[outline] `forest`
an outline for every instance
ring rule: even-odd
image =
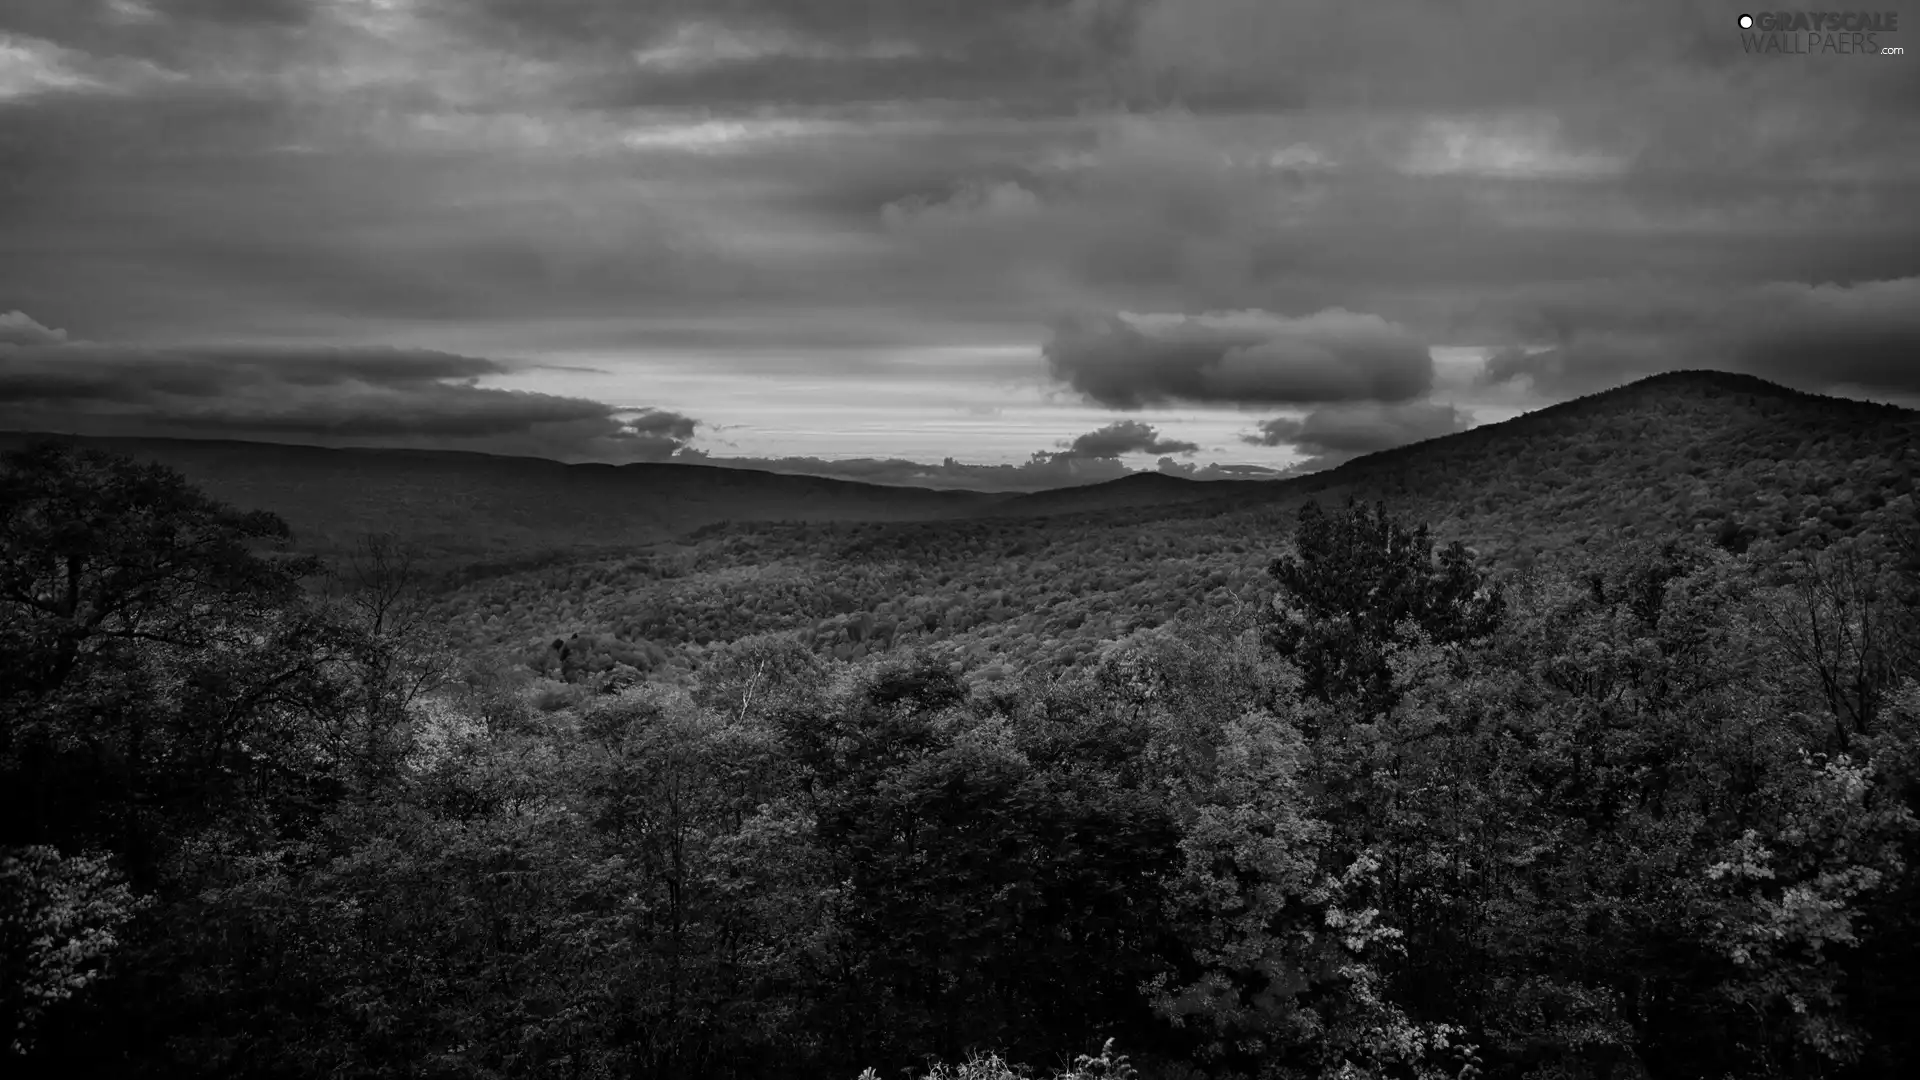
[[[1759,422],[1772,399],[1735,385],[1700,415],[1742,415],[1692,447],[1613,401],[1528,421],[1535,457],[1459,491],[1421,479],[1484,452],[1469,431],[1418,459],[1359,462],[1272,498],[946,522],[724,522],[643,547],[449,575],[407,538],[375,533],[317,555],[275,514],[222,502],[167,465],[50,441],[11,452],[0,466],[0,1001],[9,1076],[1120,1078],[1202,1080],[1902,1077],[1920,1064],[1920,533],[1904,414],[1877,426]],[[1629,446],[1664,463],[1653,474],[1622,471]]]
[[[1708,372],[1684,372],[1646,380],[1479,429],[1364,458],[1336,469],[1283,482],[1195,484],[1181,502],[1124,482],[1029,496],[963,519],[893,522],[726,521],[712,523],[644,548],[468,564],[442,579],[434,610],[465,651],[572,683],[683,679],[700,668],[711,649],[756,633],[793,633],[826,659],[848,660],[917,647],[1000,674],[1029,667],[1084,669],[1108,642],[1134,631],[1259,602],[1274,544],[1305,502],[1384,501],[1474,549],[1492,569],[1524,569],[1544,557],[1580,555],[1624,541],[1684,537],[1771,565],[1793,553],[1890,533],[1912,517],[1920,447],[1920,414],[1888,406],[1801,394],[1756,379]]]

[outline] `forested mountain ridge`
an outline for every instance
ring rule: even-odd
[[[1085,518],[1075,526],[1134,526],[1150,520],[1288,510],[1304,499],[1386,499],[1503,560],[1609,536],[1701,528],[1737,546],[1761,537],[1847,533],[1913,488],[1920,455],[1920,411],[1802,393],[1754,377],[1709,371],[1667,373],[1463,432],[1361,457],[1324,472],[1280,480],[1197,481],[1155,473],[1023,495],[880,486],[833,479],[686,464],[580,465],[449,451],[338,449],[247,442],[59,437],[169,464],[220,499],[281,514],[306,546],[320,549],[377,529],[461,559],[624,548],[663,541],[723,522],[871,522],[1003,518]],[[39,436],[4,431],[0,447],[22,445]]]
[[[1757,542],[1794,550],[1861,533],[1901,516],[1914,491],[1920,412],[1805,394],[1747,376],[1680,371],[1563,403],[1515,419],[1357,459],[1322,473],[1280,481],[1195,481],[1155,474],[1017,497],[898,488],[689,465],[580,466],[470,454],[140,440],[106,444],[167,461],[237,505],[270,507],[292,522],[301,547],[326,551],[363,532],[388,532],[453,570],[436,610],[465,649],[541,665],[554,638],[584,638],[569,655],[577,679],[612,673],[684,677],[730,641],[760,633],[796,632],[822,656],[853,659],[913,646],[951,650],[984,670],[1091,663],[1104,641],[1185,616],[1228,610],[1257,594],[1272,538],[1303,501],[1383,500],[1499,564],[1524,566],[1555,550],[1604,550],[1631,538],[1694,534],[1735,552]]]
[[[882,486],[851,481],[681,463],[569,464],[542,458],[508,457],[459,451],[341,448],[217,440],[79,437],[0,431],[0,450],[48,438],[132,455],[176,468],[218,499],[277,513],[292,526],[303,547],[328,551],[367,531],[391,532],[426,550],[458,558],[571,549],[619,548],[648,543],[722,520],[858,521],[944,518],[969,513],[1003,499],[995,494]]]
[[[668,665],[695,671],[709,648],[756,633],[795,631],[823,654],[851,659],[910,645],[948,647],[984,667],[1090,663],[1102,642],[1133,630],[1231,607],[1256,594],[1270,555],[1267,543],[1304,501],[1384,500],[1507,566],[1524,566],[1553,551],[1604,551],[1630,539],[1690,535],[1737,552],[1757,542],[1789,550],[1824,544],[1902,519],[1912,499],[1920,413],[1883,405],[1804,395],[1757,378],[1685,371],[1648,380],[1475,430],[1356,460],[1328,472],[1287,481],[1199,482],[1148,476],[1014,499],[969,520],[882,524],[716,524],[640,553],[561,563],[472,583],[440,599],[441,616],[472,648],[539,655],[552,638],[580,634],[587,640],[572,654],[583,675],[624,664],[646,673]],[[1184,499],[1230,484],[1226,496]]]
[[[1193,485],[1192,498],[1126,499],[1121,480],[1065,492],[1024,496],[985,510],[989,514],[1044,514],[1049,499],[1058,497],[1063,512],[1110,510],[1117,523],[1164,515],[1225,514],[1266,506],[1288,509],[1305,500],[1384,500],[1438,523],[1441,529],[1500,559],[1524,559],[1541,551],[1621,536],[1701,529],[1737,547],[1761,538],[1850,534],[1894,500],[1914,492],[1920,469],[1920,412],[1887,404],[1803,393],[1753,376],[1705,370],[1669,372],[1462,432],[1366,455],[1321,472],[1279,481],[1227,481]]]
[[[1739,547],[1756,539],[1850,534],[1893,501],[1913,493],[1920,468],[1920,412],[1891,405],[1802,393],[1755,377],[1714,371],[1681,371],[1659,375],[1469,431],[1374,454],[1295,483],[1302,496],[1379,498],[1432,518],[1456,517],[1459,536],[1500,552],[1536,552],[1612,536],[1701,530]]]
[[[979,510],[981,516],[1010,517],[1041,517],[1112,510],[1152,510],[1198,503],[1219,503],[1240,499],[1258,501],[1285,491],[1286,480],[1195,480],[1158,472],[1140,472],[1113,480],[1019,495]]]

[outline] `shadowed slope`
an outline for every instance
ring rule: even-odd
[[[865,521],[920,520],[964,515],[992,504],[1004,496],[872,485],[848,481],[686,464],[564,464],[556,461],[452,451],[345,449],[230,441],[50,436],[65,441],[121,452],[176,468],[215,497],[239,507],[269,510],[287,519],[304,546],[325,550],[370,531],[389,531],[449,556],[520,551],[616,547],[646,543],[722,520]],[[0,447],[12,448],[46,436],[0,432]]]

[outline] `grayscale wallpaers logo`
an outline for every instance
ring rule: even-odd
[[[1904,55],[1904,49],[1881,42],[1878,35],[1895,33],[1898,29],[1898,12],[1824,11],[1788,11],[1738,15],[1743,50],[1750,54],[1820,54],[1873,56]]]

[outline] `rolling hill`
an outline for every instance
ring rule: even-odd
[[[1643,533],[1705,530],[1737,547],[1756,538],[1854,532],[1913,490],[1920,461],[1920,412],[1879,404],[1805,394],[1750,376],[1687,370],[1654,377],[1468,431],[1361,457],[1325,472],[1283,480],[1198,481],[1145,472],[1103,483],[1020,495],[908,488],[690,464],[581,465],[452,451],[341,449],[229,441],[57,437],[164,462],[234,505],[275,511],[294,527],[304,546],[325,551],[364,531],[392,531],[453,561],[500,559],[532,553],[605,552],[648,545],[733,523],[796,522],[939,522],[996,530],[1022,519],[1095,530],[1201,518],[1236,533],[1247,514],[1265,520],[1306,500],[1382,499],[1504,559]],[[0,432],[0,448],[44,436]]]
[[[697,669],[711,649],[756,633],[796,631],[823,653],[854,658],[912,643],[957,651],[982,664],[1073,666],[1096,654],[1099,644],[1143,627],[1254,601],[1268,588],[1265,572],[1304,500],[1378,499],[1507,565],[1629,540],[1687,533],[1738,551],[1759,540],[1792,547],[1914,522],[1915,454],[1920,445],[1920,412],[1803,394],[1755,379],[1709,373],[1681,373],[1647,380],[1487,427],[1360,459],[1324,473],[1289,480],[1222,485],[1146,475],[989,504],[971,517],[931,522],[713,525],[642,554],[583,560],[469,582],[441,600],[442,620],[472,647],[517,653],[560,635],[583,634],[592,663]]]
[[[986,508],[987,514],[1077,514],[1095,521],[1134,522],[1169,515],[1217,515],[1258,508],[1292,507],[1302,500],[1383,500],[1497,556],[1584,545],[1613,537],[1676,531],[1708,530],[1736,547],[1765,536],[1793,541],[1817,532],[1848,534],[1883,515],[1889,505],[1914,492],[1920,468],[1920,412],[1891,405],[1803,393],[1751,376],[1709,371],[1680,371],[1656,376],[1470,430],[1361,457],[1324,472],[1278,481],[1194,483],[1170,477],[1134,477],[1078,489],[1025,496]]]
[[[1138,472],[1128,476],[1099,483],[1017,495],[981,509],[979,515],[1009,517],[1039,517],[1105,511],[1136,511],[1182,506],[1196,503],[1269,498],[1284,490],[1285,480],[1217,480],[1199,481],[1157,472]]]
[[[324,552],[367,532],[386,531],[450,558],[496,556],[537,551],[619,548],[645,544],[724,520],[861,521],[925,520],[968,515],[1005,498],[1001,495],[898,487],[689,464],[565,464],[551,460],[451,451],[331,448],[250,442],[153,438],[104,438],[0,432],[0,448],[12,448],[45,437],[123,453],[174,467],[216,497],[237,506],[273,511],[290,523],[303,546]]]

